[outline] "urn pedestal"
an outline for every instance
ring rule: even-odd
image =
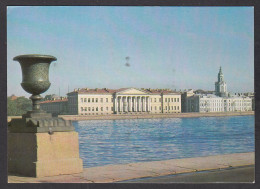
[[[21,84],[24,90],[32,94],[30,98],[33,102],[33,106],[32,110],[23,115],[21,119],[12,119],[8,126],[8,170],[9,174],[25,176],[37,177],[52,176],[64,174],[71,174],[83,172],[83,164],[82,160],[79,156],[79,150],[78,135],[73,126],[71,121],[68,121],[61,118],[52,117],[52,114],[46,112],[40,109],[39,101],[43,98],[39,95],[47,90],[50,86],[49,77],[49,64],[56,59],[55,57],[46,55],[22,55],[14,58],[16,60],[20,63],[22,70],[23,80]]]

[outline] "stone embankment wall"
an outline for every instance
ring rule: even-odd
[[[107,120],[126,119],[141,119],[160,118],[173,118],[192,117],[208,117],[227,116],[233,116],[250,115],[254,115],[254,111],[250,111],[246,112],[221,112],[215,113],[211,112],[207,113],[184,113],[164,114],[133,114],[117,115],[113,114],[109,115],[85,115],[87,116],[81,115],[59,115],[58,117],[64,118],[66,120]],[[8,116],[8,122],[15,118],[21,118],[21,116]]]
[[[58,116],[63,118],[66,120],[107,120],[126,119],[141,119],[160,118],[173,118],[192,117],[206,117],[225,116],[233,116],[250,115],[254,115],[254,111],[249,111],[251,112],[231,112],[211,113],[185,113],[165,114],[139,114],[133,115],[135,114],[129,115],[130,114],[122,115],[114,115],[116,114],[108,115],[88,115],[84,116],[78,115],[64,115]]]

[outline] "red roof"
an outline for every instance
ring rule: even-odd
[[[95,89],[81,88],[81,89],[68,93],[69,94],[75,93],[82,94],[112,94],[114,93],[123,91],[129,89],[129,88],[112,89],[102,88],[104,89]],[[148,93],[155,94],[162,94],[160,93],[166,94],[170,94],[174,93],[177,94],[181,94],[176,92],[175,92],[171,90],[163,89],[139,89],[141,90]]]
[[[69,101],[67,100],[69,99],[64,99],[60,100],[62,99],[59,99],[55,100],[48,100],[40,102],[40,104],[49,103],[63,102]]]
[[[169,89],[145,89],[146,92],[153,94],[159,94],[163,93],[164,94],[174,94],[172,93],[176,94],[180,94],[180,93],[173,91]]]
[[[98,89],[99,88],[95,89],[82,88],[80,89],[79,90],[68,93],[69,94],[74,93],[83,94],[87,94],[85,93],[90,94],[113,94],[113,93],[122,91],[127,89],[128,88],[114,89],[106,89],[108,88]]]

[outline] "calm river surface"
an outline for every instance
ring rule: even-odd
[[[73,124],[79,134],[79,140],[80,156],[83,160],[84,167],[92,167],[110,164],[122,164],[134,162],[150,161],[205,156],[221,154],[234,153],[250,152],[254,151],[254,116],[230,116],[225,117],[211,117],[189,118],[175,118],[153,119],[140,119],[118,120],[98,120],[74,121]]]

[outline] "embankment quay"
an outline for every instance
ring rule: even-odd
[[[188,117],[186,118],[193,117],[209,117],[228,116],[237,116],[250,115],[254,115],[254,111],[249,111],[247,112],[225,112],[211,113],[213,112],[205,113],[183,113],[163,114],[131,114],[119,115],[115,114],[109,115],[89,115],[85,116],[79,115],[62,115],[58,116],[61,117],[65,119],[66,120],[108,120],[127,119],[142,119],[161,118],[183,118]]]
[[[127,119],[142,119],[161,118],[183,118],[188,117],[186,118],[199,117],[212,117],[231,116],[238,116],[255,115],[254,111],[248,111],[246,112],[218,112],[198,113],[183,113],[163,114],[131,114],[119,115],[115,114],[107,115],[59,115],[58,117],[64,118],[66,120],[76,120],[74,121],[83,120],[108,120]],[[20,116],[8,116],[8,123],[11,119],[20,118],[22,117]]]
[[[228,169],[233,168],[243,174],[244,170],[246,175],[250,170],[250,175],[254,175],[255,153],[253,152],[249,152],[247,153],[240,153],[219,155],[204,157],[200,157],[180,159],[173,159],[160,161],[144,162],[124,164],[114,165],[109,165],[98,167],[85,168],[82,173],[67,175],[63,175],[48,177],[35,178],[29,177],[25,177],[10,175],[8,177],[8,182],[11,183],[108,183],[124,181],[127,182],[127,180],[145,178],[149,177],[153,177],[157,179],[163,176],[170,175],[175,175],[177,176],[186,173],[191,173],[198,174],[202,171],[214,171],[214,172],[226,170],[228,174]],[[251,178],[247,179],[240,182],[251,182],[255,181]],[[235,178],[237,175],[228,175]],[[244,167],[249,166],[250,169]]]

